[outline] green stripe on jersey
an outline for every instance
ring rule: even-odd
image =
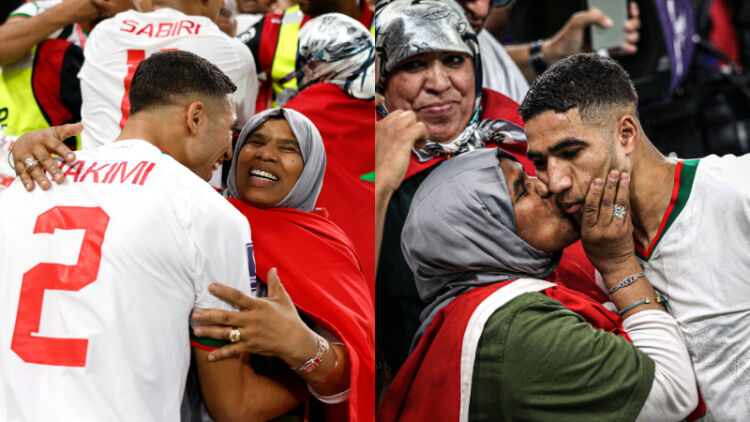
[[[190,332],[190,339],[204,346],[215,348],[220,348],[231,343],[226,340],[218,340],[210,338],[204,337],[198,337],[195,335],[192,326],[189,330]]]
[[[659,236],[649,245],[650,253],[648,257],[645,257],[636,250],[636,257],[644,261],[648,261],[650,257],[656,249],[659,243],[665,234],[684,208],[689,198],[697,169],[700,159],[683,161],[679,181],[679,191],[674,206],[669,215],[666,223],[662,231],[656,235]]]

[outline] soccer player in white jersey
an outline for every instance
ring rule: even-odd
[[[143,13],[133,10],[123,12],[110,19],[100,22],[90,34],[84,51],[85,61],[79,76],[83,103],[81,113],[84,129],[81,135],[81,145],[83,149],[89,149],[108,142],[116,137],[127,120],[130,112],[128,92],[134,71],[142,60],[157,52],[171,50],[182,50],[194,53],[208,60],[224,72],[238,87],[234,94],[234,100],[237,105],[238,122],[241,127],[254,112],[258,86],[255,63],[248,49],[238,40],[231,38],[222,32],[215,23],[223,0],[153,0],[154,12]]]
[[[132,81],[132,116],[115,142],[93,150],[78,152],[78,160],[64,165],[67,181],[46,191],[26,192],[18,181],[0,194],[0,287],[0,421],[89,420],[179,421],[181,401],[190,360],[189,315],[193,308],[229,308],[208,292],[209,282],[220,281],[250,294],[255,281],[250,230],[245,218],[205,182],[215,167],[231,156],[231,132],[234,116],[230,95],[236,86],[212,64],[188,52],[171,52],[153,55],[141,64]],[[256,375],[239,359],[211,363],[198,338],[194,349],[207,406],[217,419],[244,416],[267,418],[280,414],[254,413],[269,410],[257,404],[257,388],[284,404],[281,413],[297,401],[283,386]]]
[[[636,93],[625,71],[613,60],[593,55],[577,55],[559,62],[535,81],[520,108],[529,144],[528,155],[535,165],[537,176],[547,184],[566,211],[580,221],[587,208],[584,199],[590,188],[629,179],[634,231],[612,241],[610,250],[585,250],[592,261],[601,260],[623,280],[637,280],[642,271],[650,283],[669,300],[668,308],[680,325],[690,352],[699,387],[707,407],[706,420],[729,421],[750,420],[750,247],[750,156],[711,156],[696,160],[675,160],[663,156],[648,139],[638,119]],[[624,218],[623,210],[614,202],[612,218]],[[624,254],[612,254],[624,246]]]

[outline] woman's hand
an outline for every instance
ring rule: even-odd
[[[194,310],[192,317],[195,322],[213,324],[197,326],[194,331],[197,336],[225,340],[229,340],[231,330],[236,327],[240,333],[240,340],[236,342],[213,351],[209,355],[209,360],[213,361],[249,353],[280,357],[291,367],[296,368],[316,353],[317,349],[316,335],[302,321],[292,301],[286,292],[274,268],[267,273],[268,297],[262,298],[251,297],[238,290],[213,282],[209,288],[212,294],[238,307],[240,311],[206,310]]]
[[[612,170],[604,182],[598,178],[593,180],[586,196],[581,226],[581,238],[584,249],[591,262],[603,276],[631,271],[634,265],[640,267],[634,255],[633,226],[631,220],[631,211],[629,203],[629,193],[630,175],[624,171],[621,175],[618,170]]]
[[[52,127],[28,132],[17,139],[13,146],[13,163],[16,173],[20,178],[27,191],[32,191],[36,182],[44,191],[51,187],[51,180],[59,184],[64,181],[64,175],[57,160],[51,157],[50,153],[56,153],[66,161],[75,162],[75,154],[62,142],[67,138],[78,135],[84,127],[79,123]],[[27,167],[25,162],[30,159],[38,161],[37,164]],[[41,170],[45,168],[52,179]]]
[[[386,191],[391,193],[399,187],[408,168],[411,155],[412,147],[420,148],[429,137],[429,133],[424,123],[418,121],[416,115],[413,111],[399,110],[394,110],[375,124],[375,134],[376,190]]]

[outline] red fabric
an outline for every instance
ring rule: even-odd
[[[725,0],[712,0],[709,9],[709,15],[712,25],[709,35],[709,40],[716,48],[727,56],[735,63],[740,64],[740,54],[738,38],[731,16],[732,11]],[[726,65],[726,61],[720,60],[720,65]]]
[[[62,65],[65,54],[72,42],[62,39],[52,39],[41,42],[38,46],[35,58],[32,80],[33,91],[40,108],[51,126],[64,124],[69,122],[73,116],[62,103],[60,78]]]
[[[363,1],[362,3],[362,12],[358,20],[359,22],[369,30],[372,24],[373,14],[373,13],[367,6]]]
[[[372,223],[375,219],[374,206],[374,183],[360,178],[374,170],[374,102],[351,98],[335,85],[324,83],[317,83],[302,91],[284,106],[298,111],[310,119],[320,131],[325,146],[327,163],[322,190],[316,204],[328,211],[330,219],[342,229],[351,238],[361,262],[370,290],[374,298],[375,269],[374,228]]]
[[[509,281],[474,289],[461,295],[438,312],[415,349],[399,371],[380,407],[377,416],[378,422],[429,420],[438,414],[441,420],[458,420],[460,408],[460,371],[462,340],[469,321],[474,311],[486,298],[499,289],[513,281]],[[584,295],[559,285],[541,291],[548,296],[559,301],[564,305],[584,317],[593,327],[602,329],[630,340],[622,328],[620,317]]]
[[[548,280],[559,283],[570,289],[583,293],[592,299],[600,303],[612,302],[607,295],[596,283],[596,269],[585,254],[580,240],[563,250],[563,255],[559,264],[551,276],[547,277]]]
[[[258,277],[263,278],[272,267],[276,267],[283,285],[298,309],[341,339],[347,347],[351,361],[351,395],[349,401],[350,421],[371,421],[374,409],[374,305],[351,242],[335,224],[318,215],[287,208],[260,209],[247,205],[240,200],[230,199],[231,203],[248,219],[251,229]]]
[[[482,113],[481,120],[488,119],[504,119],[524,127],[522,119],[518,112],[519,105],[511,99],[500,93],[484,88],[482,91],[482,102],[481,100]],[[515,156],[521,162],[528,175],[535,175],[535,170],[533,165],[526,155],[527,144],[524,142],[511,141],[503,143],[501,147],[496,144],[488,144],[487,147],[499,147]],[[405,179],[436,164],[436,163],[449,157],[434,158],[421,164],[416,156],[412,154],[409,167],[406,172]]]

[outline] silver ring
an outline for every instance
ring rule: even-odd
[[[229,337],[229,341],[232,343],[236,343],[236,342],[240,341],[241,337],[240,329],[236,328],[232,328],[230,331]]]
[[[39,161],[35,158],[31,157],[27,158],[24,161],[26,168],[27,171],[34,167],[39,165]]]
[[[620,205],[614,205],[613,210],[613,216],[618,219],[623,220],[627,212],[625,207],[624,207]]]

